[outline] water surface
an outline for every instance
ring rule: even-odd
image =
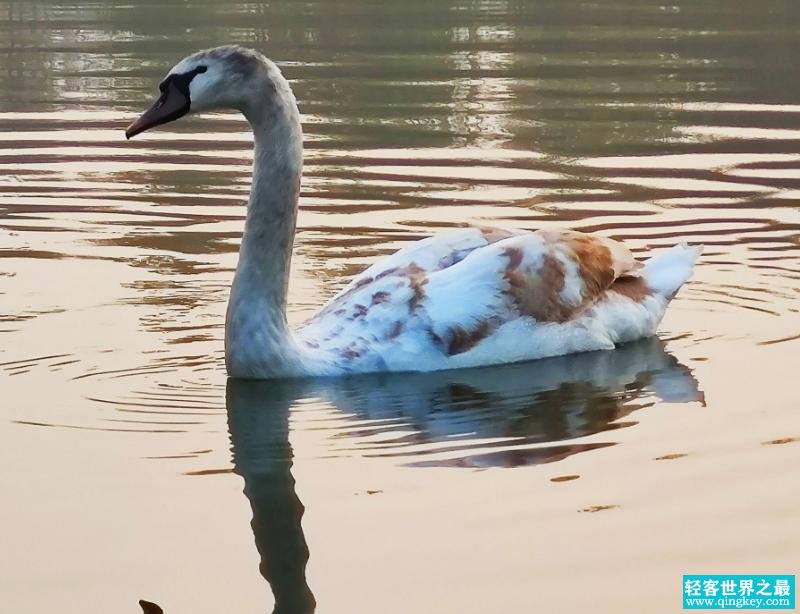
[[[658,3],[645,1],[207,2],[128,3],[100,0],[91,2],[0,2],[0,379],[4,409],[0,430],[3,548],[0,576],[1,610],[33,612],[136,611],[138,598],[157,602],[168,614],[271,611],[343,612],[628,611],[675,612],[682,573],[795,573],[798,547],[796,473],[800,432],[795,381],[800,333],[800,74],[800,17],[795,1]],[[694,279],[674,301],[656,339],[603,353],[451,374],[377,376],[332,382],[253,384],[226,382],[222,350],[224,311],[240,238],[250,177],[252,137],[244,120],[230,113],[187,119],[126,142],[122,130],[152,99],[157,81],[181,56],[229,41],[256,47],[277,62],[293,85],[303,116],[306,158],[290,294],[290,322],[300,323],[365,265],[433,232],[473,223],[531,229],[563,225],[624,240],[638,254],[684,241],[706,245]],[[618,581],[635,572],[636,580],[620,592]]]

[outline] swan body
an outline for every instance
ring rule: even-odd
[[[294,332],[286,324],[285,307],[302,163],[302,134],[296,102],[289,86],[275,65],[258,53],[234,45],[199,52],[178,63],[161,83],[161,98],[125,131],[128,137],[191,112],[224,108],[240,109],[253,126],[255,144],[254,175],[241,249],[226,319],[226,364],[230,376],[251,379],[336,375],[388,371],[431,371],[516,362],[571,353],[614,348],[618,344],[653,335],[670,301],[690,276],[701,248],[678,245],[639,263],[622,243],[606,238],[569,230],[510,231],[490,228],[466,228],[418,241],[369,267]]]

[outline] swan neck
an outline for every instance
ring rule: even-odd
[[[267,80],[255,98],[261,104],[245,104],[242,110],[252,126],[255,141],[253,177],[238,265],[232,289],[226,324],[226,352],[229,374],[246,378],[256,366],[259,373],[271,373],[287,360],[285,354],[290,346],[290,333],[286,323],[285,310],[302,166],[302,133],[297,106],[287,82],[278,73]]]
[[[263,285],[262,292],[281,309],[285,308],[296,220],[302,159],[302,135],[295,105],[294,109],[278,109],[279,112],[258,114],[255,118],[249,118],[253,127],[255,144],[253,179],[240,255],[240,267],[247,267],[257,274]]]

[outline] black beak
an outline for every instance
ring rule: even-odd
[[[158,100],[136,120],[127,127],[125,133],[127,139],[156,126],[176,120],[189,112],[190,104],[188,93],[179,89],[172,80],[163,85],[163,93]]]

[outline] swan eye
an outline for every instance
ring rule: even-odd
[[[207,72],[208,67],[204,65],[200,65],[185,73],[178,73],[170,75],[159,84],[159,89],[162,94],[166,92],[170,84],[172,84],[180,91],[188,97],[189,93],[189,85],[196,75]]]

